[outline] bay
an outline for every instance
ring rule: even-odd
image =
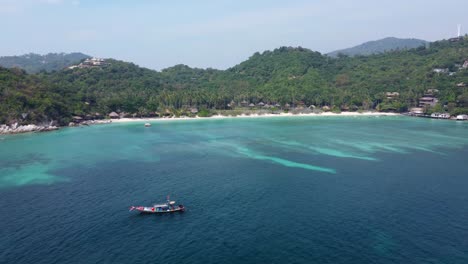
[[[51,133],[2,136],[0,143],[0,263],[355,263],[468,263],[468,123],[451,121],[398,117],[355,117],[297,117],[214,119],[156,122],[148,129],[138,122],[65,129]],[[185,213],[168,215],[141,215],[127,212],[130,205],[150,205],[164,200],[167,195],[188,207]]]

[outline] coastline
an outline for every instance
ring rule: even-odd
[[[142,122],[166,121],[189,120],[212,119],[221,119],[244,118],[264,118],[287,117],[321,117],[340,116],[344,117],[359,116],[401,116],[401,114],[397,113],[368,112],[343,112],[339,113],[325,112],[323,113],[304,113],[294,114],[290,113],[270,114],[254,114],[246,115],[244,114],[235,116],[229,115],[226,116],[222,115],[216,115],[209,117],[186,117],[150,118],[128,118],[112,119],[112,123]],[[108,120],[102,121],[97,120],[96,122],[97,124],[102,123],[102,124],[110,122]]]
[[[169,121],[192,120],[226,119],[243,118],[265,118],[288,117],[348,117],[371,116],[402,116],[398,113],[391,113],[373,112],[369,111],[367,112],[348,112],[334,113],[330,112],[316,113],[299,113],[295,114],[291,113],[267,114],[257,114],[225,115],[215,115],[208,117],[170,117],[138,118],[123,118],[115,119],[93,120],[85,121],[80,124],[75,124],[67,127],[78,127],[94,125],[99,125],[117,123],[142,122],[165,122]],[[34,124],[19,126],[15,124],[11,126],[0,125],[0,135],[5,135],[29,133],[54,131],[59,129],[62,127],[52,126],[44,126],[32,125]]]
[[[18,123],[16,123],[10,126],[4,124],[0,125],[0,135],[17,134],[27,133],[32,132],[45,132],[57,130],[60,128],[56,126],[51,124],[49,125],[37,125],[33,124],[23,125],[18,125]]]

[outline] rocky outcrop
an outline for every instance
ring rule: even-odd
[[[40,125],[36,125],[32,124],[19,126],[17,122],[10,125],[0,125],[0,134],[14,134],[32,132],[43,132],[57,130],[59,129],[58,125],[56,121],[52,121],[48,123],[44,123]],[[67,125],[70,127],[87,126],[97,124],[107,124],[112,123],[112,120],[85,120],[87,121],[75,122],[71,122]]]
[[[67,125],[70,127],[84,126],[88,126],[98,124],[105,124],[112,123],[112,120],[85,120],[87,121],[77,122],[71,122]]]
[[[0,125],[0,134],[13,134],[31,132],[42,132],[56,130],[59,128],[55,125],[51,125],[52,123],[48,125],[34,125],[34,124],[18,126],[18,122],[13,124],[9,126],[7,125]]]

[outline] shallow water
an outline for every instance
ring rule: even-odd
[[[169,122],[154,122],[152,127],[146,129],[142,123],[117,124],[67,129],[49,133],[6,136],[0,143],[0,263],[316,263],[468,263],[468,123],[400,117],[279,117],[261,119],[186,120]],[[168,215],[141,215],[127,212],[130,205],[150,205],[164,200],[167,194],[189,208],[185,213]]]

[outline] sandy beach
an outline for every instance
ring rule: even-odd
[[[398,116],[402,114],[396,113],[368,112],[361,112],[363,113],[355,112],[343,112],[339,113],[325,112],[318,114],[319,113],[296,114],[289,113],[271,114],[258,114],[244,115],[230,116],[216,115],[209,117],[185,117],[163,118],[128,118],[112,119],[112,123],[138,122],[151,122],[184,120],[212,119],[218,119],[241,118],[264,118],[287,117],[306,117],[304,116],[313,117],[317,117],[332,116],[336,117],[365,116]],[[108,123],[109,119],[105,121],[97,121],[97,123]]]
[[[302,113],[296,114],[290,113],[270,114],[243,114],[234,116],[232,115],[216,115],[209,117],[177,117],[133,118],[108,119],[102,120],[95,120],[85,121],[81,123],[75,124],[73,126],[108,124],[116,123],[139,122],[143,123],[158,122],[165,122],[185,120],[221,119],[244,118],[267,118],[290,117],[328,117],[332,116],[336,117],[340,117],[381,116],[398,116],[402,114],[394,113],[368,112],[344,112],[340,113],[324,112],[322,113]],[[12,127],[5,125],[0,125],[0,135],[5,134],[17,134],[31,132],[42,132],[56,130],[60,127],[52,126],[46,126],[28,125],[15,127],[17,124]]]

